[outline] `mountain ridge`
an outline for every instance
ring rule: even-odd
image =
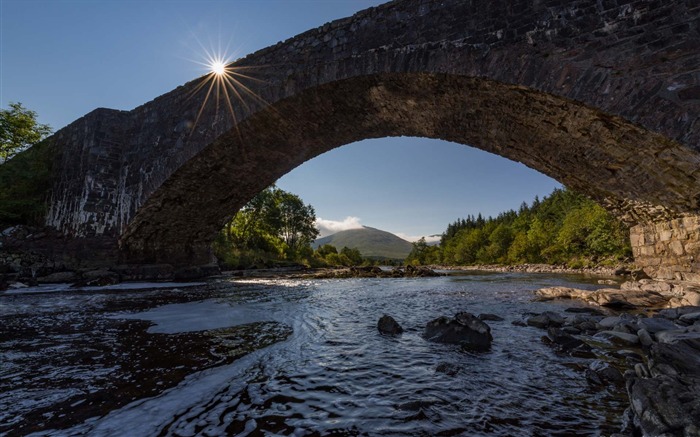
[[[389,232],[367,226],[361,228],[349,229],[315,240],[311,245],[315,249],[323,245],[328,244],[335,246],[339,251],[344,247],[359,250],[363,257],[379,259],[387,259],[402,260],[406,258],[411,251],[413,247],[411,243]]]

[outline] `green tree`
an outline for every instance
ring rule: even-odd
[[[44,124],[37,123],[37,115],[34,111],[24,108],[20,102],[9,102],[9,109],[4,109],[0,110],[0,163],[3,163],[16,154],[28,148],[42,140],[52,132],[51,126]]]
[[[306,205],[299,196],[277,189],[275,193],[277,197],[277,206],[279,213],[279,227],[278,234],[286,243],[291,253],[295,253],[301,248],[310,244],[318,236],[319,232],[315,225],[316,218],[314,208],[310,205]]]
[[[340,253],[349,259],[352,265],[361,265],[363,262],[363,258],[360,251],[358,249],[354,248],[343,247]]]
[[[214,251],[218,258],[226,264],[243,267],[260,264],[273,264],[280,261],[307,261],[313,259],[313,251],[309,244],[317,237],[318,231],[315,226],[315,213],[313,207],[307,205],[297,196],[272,186],[259,193],[247,204],[225,225],[214,244]]]

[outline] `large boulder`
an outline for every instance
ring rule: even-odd
[[[423,336],[426,340],[439,343],[458,344],[467,350],[478,351],[485,351],[490,349],[493,338],[489,326],[470,313],[464,312],[456,313],[455,318],[441,317],[430,322],[426,326]]]
[[[400,325],[394,318],[390,316],[385,314],[380,318],[378,322],[377,327],[380,333],[386,335],[396,335],[401,334],[404,330]]]

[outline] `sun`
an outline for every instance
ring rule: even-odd
[[[226,66],[224,62],[225,61],[217,60],[213,60],[209,65],[211,72],[219,76],[224,75],[226,72]]]

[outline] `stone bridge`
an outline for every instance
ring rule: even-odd
[[[223,224],[255,194],[304,162],[326,151],[363,139],[393,136],[411,136],[441,139],[475,147],[518,161],[594,198],[633,226],[632,239],[637,260],[656,276],[700,279],[700,219],[700,2],[696,0],[397,0],[321,26],[231,63],[227,79],[210,73],[130,111],[98,109],[56,133],[51,140],[56,153],[46,224],[73,241],[99,241],[123,262],[183,265],[210,262],[209,245]]]

